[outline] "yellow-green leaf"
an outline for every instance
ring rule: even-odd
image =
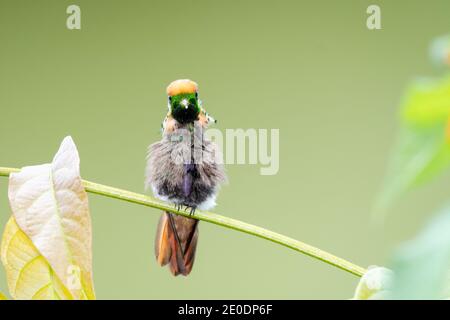
[[[408,91],[402,111],[400,134],[391,156],[390,166],[386,178],[385,184],[378,200],[376,211],[382,212],[390,206],[395,199],[408,191],[429,181],[450,167],[450,76],[442,79],[416,81]]]
[[[79,171],[79,156],[75,145],[71,138],[67,136],[62,143],[51,164],[28,167],[23,168],[20,172],[11,174],[9,181],[9,199],[17,229],[10,223],[4,235],[2,246],[6,249],[1,256],[7,270],[8,282],[12,297],[21,299],[42,298],[58,298],[91,299],[95,298],[92,280],[92,239],[91,220],[89,211],[87,195],[83,187]],[[33,272],[24,285],[18,289],[16,283],[26,272],[30,267]],[[45,273],[42,277],[50,284],[46,287],[41,285],[45,282],[34,274],[35,268]],[[12,237],[8,232],[16,232]]]
[[[447,122],[450,114],[450,75],[441,79],[420,79],[415,81],[408,91],[406,97],[402,110],[402,119],[405,125],[423,128],[438,125]]]
[[[6,296],[0,292],[0,300],[8,300]]]
[[[39,252],[24,232],[20,230],[15,221],[14,217],[11,217],[7,223],[2,240],[1,251],[1,260],[5,267],[9,289],[12,297],[16,299],[31,299],[48,300],[73,299],[72,295],[62,284],[46,260]]]

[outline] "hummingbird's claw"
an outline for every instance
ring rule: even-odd
[[[188,205],[178,204],[174,204],[174,208],[178,211],[182,211],[184,205],[184,210],[186,213],[189,209],[189,215],[191,216],[195,214],[196,208],[197,207],[192,207]]]

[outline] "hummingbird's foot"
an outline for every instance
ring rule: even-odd
[[[174,204],[175,209],[178,211],[180,211],[182,209],[182,205],[180,204]]]
[[[188,205],[186,205],[184,210],[186,213],[189,209],[189,214],[190,216],[194,215],[196,208],[195,206],[192,207]]]

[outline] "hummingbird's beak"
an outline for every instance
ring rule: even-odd
[[[184,106],[185,109],[188,109],[189,103],[186,99],[184,99],[179,103]]]

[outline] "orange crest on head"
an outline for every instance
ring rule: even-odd
[[[169,84],[167,88],[167,92],[168,96],[174,96],[180,94],[193,93],[197,92],[198,88],[198,84],[188,79],[179,79],[181,80],[176,80]]]

